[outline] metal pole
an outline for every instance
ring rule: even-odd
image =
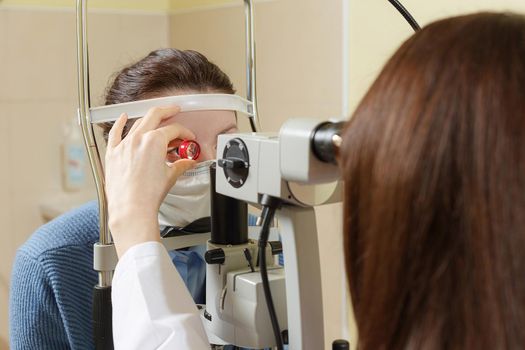
[[[100,235],[98,245],[112,245],[112,239],[108,227],[107,203],[104,188],[104,176],[101,158],[97,146],[90,115],[90,100],[87,31],[87,0],[77,0],[77,58],[78,80],[78,100],[79,106],[78,113],[79,121],[97,192],[99,208],[99,231]],[[111,287],[112,271],[98,271],[99,278],[98,285],[94,286],[93,303],[93,333],[95,348],[99,350],[113,350],[112,329]]]
[[[261,131],[260,121],[259,118],[257,104],[256,79],[256,53],[254,35],[254,11],[253,0],[244,0],[245,18],[246,49],[246,69],[247,91],[247,99],[253,103],[253,117],[250,117],[250,124],[253,132]]]
[[[86,12],[87,0],[77,0],[77,60],[78,74],[79,120],[93,176],[95,182],[99,206],[99,213],[100,233],[99,244],[106,245],[112,244],[112,238],[107,225],[108,219],[106,197],[104,187],[104,173],[101,158],[97,146],[90,115],[90,98],[89,75],[88,56],[87,33]],[[99,286],[107,286],[111,285],[111,274],[101,270],[99,278]]]

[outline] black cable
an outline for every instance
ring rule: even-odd
[[[266,248],[269,236],[271,224],[276,210],[280,204],[280,200],[274,198],[268,197],[270,204],[263,206],[261,217],[262,217],[263,221],[260,233],[259,242],[259,260],[260,272],[263,285],[263,289],[275,338],[276,344],[278,350],[283,350],[283,343],[280,328],[277,317],[269,284],[267,267],[266,262]]]
[[[389,1],[400,13],[410,25],[414,31],[418,32],[421,28],[417,22],[405,7],[397,0],[389,0]]]

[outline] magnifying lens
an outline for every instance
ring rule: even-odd
[[[176,152],[181,159],[197,160],[200,154],[200,148],[199,144],[195,141],[191,140],[184,140],[179,146],[176,150]]]
[[[182,159],[197,160],[200,155],[201,151],[200,145],[196,141],[192,140],[180,140],[180,143],[167,152],[175,154],[178,158]]]

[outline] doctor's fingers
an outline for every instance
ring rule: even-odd
[[[126,113],[124,113],[120,115],[120,116],[116,121],[110,130],[109,134],[108,135],[108,147],[115,147],[121,142],[122,138],[122,133],[126,124],[128,117]]]
[[[169,186],[170,188],[174,186],[176,182],[176,181],[182,174],[188,170],[192,169],[197,163],[196,161],[192,160],[185,159],[181,159],[179,160],[178,160],[173,163],[168,164],[169,169],[170,168],[169,172],[170,178],[170,182]]]
[[[155,130],[148,132],[156,135],[164,135],[166,143],[167,148],[170,142],[171,141],[176,139],[191,140],[195,139],[193,132],[181,125],[176,123],[174,123],[159,128]]]
[[[133,124],[129,131],[128,130],[128,135],[133,133],[136,130],[138,126],[140,126],[143,119],[144,118],[139,118],[141,119],[136,119]]]
[[[171,117],[179,113],[181,108],[178,106],[170,106],[168,107],[154,107],[149,109],[147,113],[142,120],[140,125],[136,128],[135,133],[145,133],[152,130],[157,129],[159,125],[162,121]]]

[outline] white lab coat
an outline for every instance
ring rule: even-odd
[[[136,349],[145,350],[154,349],[201,350],[209,350],[210,346],[197,309],[182,279],[178,273],[163,245],[157,242],[148,242],[131,247],[119,261],[114,274],[112,290],[113,316],[113,335],[115,349],[131,350]]]

